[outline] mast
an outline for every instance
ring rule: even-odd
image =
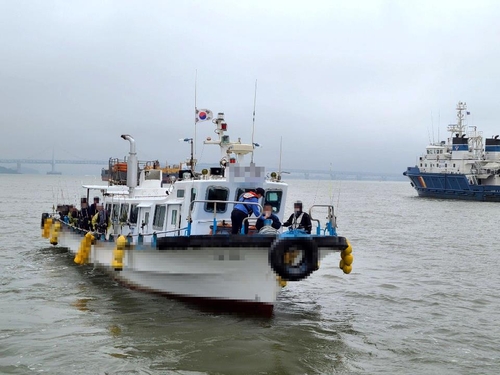
[[[193,152],[195,156],[196,154],[196,148],[195,150],[196,144],[196,133],[197,123],[196,119],[197,111],[197,70],[195,70],[195,79],[194,98],[195,115],[194,128],[194,136],[192,142],[194,143],[194,147],[192,143],[191,167],[192,170],[194,170],[194,167],[192,166],[193,158]],[[194,153],[193,150],[193,146],[194,148]]]
[[[457,123],[448,125],[448,130],[451,134],[451,139],[456,134],[458,134],[458,137],[462,137],[465,133],[465,127],[466,127],[464,119],[466,114],[467,106],[466,102],[463,102],[459,101],[456,108],[457,112]]]
[[[255,124],[255,120],[256,102],[257,84],[257,79],[255,82],[254,101],[253,113],[252,132],[252,139],[251,139],[253,150],[255,147],[254,138]],[[251,163],[253,163],[254,153],[252,150],[251,159]]]

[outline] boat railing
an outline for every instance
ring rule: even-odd
[[[215,235],[217,226],[217,204],[234,204],[243,203],[238,201],[216,200],[193,200],[190,204],[189,209],[189,213],[187,219],[188,224],[187,225],[187,233],[188,237],[191,233],[192,214],[195,204],[202,203],[214,203],[213,212],[213,217],[212,221],[213,225],[213,229],[212,234]],[[259,217],[262,216],[263,208],[261,204],[257,202],[244,202],[245,205],[257,205],[261,214]],[[243,226],[242,227],[242,234],[243,232]]]
[[[53,216],[53,219],[68,227],[70,229],[83,235],[90,233],[94,235],[97,240],[102,241],[108,241],[112,242],[116,238],[123,235],[127,239],[127,244],[131,245],[133,242],[133,238],[137,237],[136,245],[139,249],[144,243],[144,237],[151,237],[151,246],[155,247],[157,242],[157,238],[170,233],[177,233],[179,236],[183,231],[186,235],[188,227],[178,228],[173,229],[164,231],[156,231],[149,233],[135,233],[135,234],[131,232],[127,234],[121,233],[113,233],[108,231],[102,232],[95,230],[84,229],[74,225],[64,220],[59,217]]]
[[[327,232],[330,234],[328,235],[337,236],[336,229],[337,225],[336,224],[336,218],[334,214],[334,209],[333,205],[320,205],[312,205],[309,209],[309,214],[311,221],[317,222],[316,233],[317,235],[321,235],[323,230],[323,236]],[[325,228],[322,230],[321,226],[321,222],[319,219],[313,218],[312,212],[314,208],[321,208],[327,208],[327,220]]]

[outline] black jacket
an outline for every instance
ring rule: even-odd
[[[279,219],[275,214],[271,214],[271,216],[267,219],[264,218],[264,216],[259,217],[256,222],[256,224],[255,226],[258,231],[265,225],[265,220],[272,220],[271,226],[275,229],[279,229],[281,226],[280,220]]]
[[[283,226],[287,227],[292,225],[292,228],[297,229],[303,229],[309,234],[311,233],[312,225],[311,220],[309,214],[308,214],[304,212],[298,212],[297,214],[295,213],[292,214],[287,221],[283,223]],[[296,223],[295,217],[299,217],[302,213],[302,218],[299,223]]]

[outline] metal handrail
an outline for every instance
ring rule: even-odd
[[[313,207],[324,207],[328,208],[328,212],[327,217],[328,220],[326,226],[325,231],[328,230],[329,234],[332,235],[336,235],[336,231],[335,228],[337,228],[336,222],[336,218],[334,214],[334,206],[332,205],[322,205],[316,204],[318,205],[312,205],[309,209],[309,214],[311,221],[314,221],[318,223],[317,230],[317,235],[321,235],[321,223],[319,219],[314,219],[312,215],[312,211]]]

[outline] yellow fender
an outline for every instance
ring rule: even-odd
[[[50,236],[50,232],[53,220],[52,218],[47,218],[44,224],[43,232],[42,233],[42,237],[47,238],[47,240]]]
[[[123,262],[124,252],[127,241],[125,237],[126,236],[121,235],[117,238],[116,243],[116,247],[113,252],[112,268],[116,271],[121,271],[123,268]]]
[[[95,237],[91,234],[93,233],[88,232],[81,241],[80,246],[76,255],[74,259],[74,262],[78,264],[83,264],[81,265],[88,263],[88,260],[90,255],[92,243],[95,239]]]
[[[54,246],[58,244],[58,237],[61,227],[61,226],[60,222],[57,221],[53,226],[52,228],[50,242]]]
[[[345,249],[341,251],[341,259],[339,263],[339,268],[342,269],[345,274],[349,274],[352,270],[352,265],[354,258],[352,254],[352,247],[348,240],[346,240],[348,245],[349,246]]]
[[[280,276],[277,276],[277,281],[280,287],[283,288],[287,286],[287,281],[282,279]]]

